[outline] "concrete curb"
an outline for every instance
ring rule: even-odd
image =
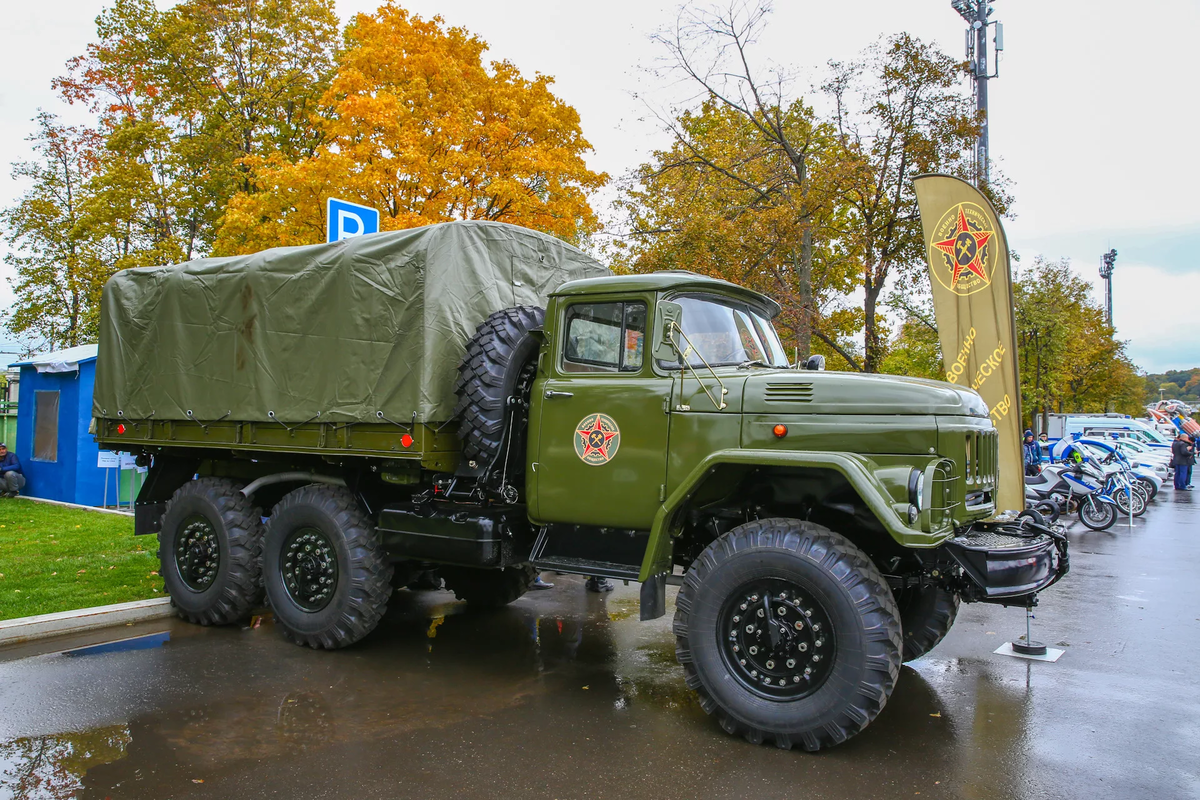
[[[139,622],[172,616],[173,611],[168,597],[151,599],[15,619],[0,622],[0,647],[58,635],[77,633],[103,627]]]
[[[110,509],[91,506],[22,495],[19,495],[16,499],[60,506],[64,507],[132,517],[134,512],[114,509]]]

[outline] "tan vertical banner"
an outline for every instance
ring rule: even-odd
[[[1015,319],[1008,246],[1003,229],[989,201],[971,184],[949,175],[926,175],[914,180],[923,229],[939,335],[948,382],[976,390],[987,404],[999,434],[999,478],[996,503],[997,511],[1024,509],[1024,487],[1020,421],[1020,393],[1017,366]]]

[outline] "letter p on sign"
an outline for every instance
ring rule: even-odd
[[[330,197],[327,201],[327,242],[333,242],[364,234],[375,233],[379,231],[379,211],[369,207]]]

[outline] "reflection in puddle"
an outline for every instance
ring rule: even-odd
[[[62,655],[73,656],[94,655],[99,654],[157,648],[170,641],[170,635],[168,631],[161,632],[101,643],[65,651]]]
[[[0,794],[19,800],[51,800],[73,797],[84,787],[84,775],[90,768],[122,759],[132,738],[128,726],[118,725],[93,730],[17,739],[0,744]]]

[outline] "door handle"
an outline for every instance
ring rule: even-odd
[[[544,393],[544,398],[549,399],[557,397],[562,397],[566,398],[573,397],[573,393],[553,390],[546,390]]]

